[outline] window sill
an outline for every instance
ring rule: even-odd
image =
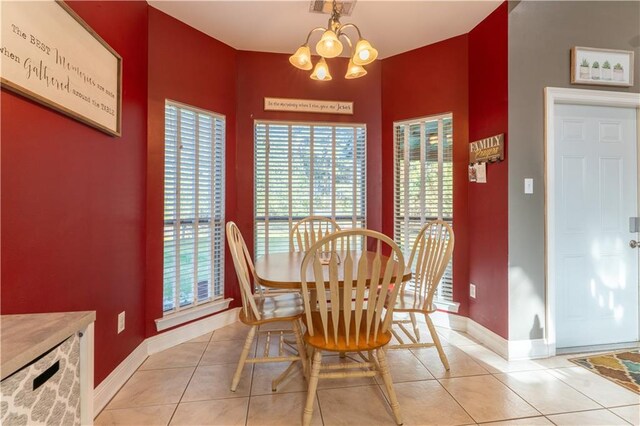
[[[157,331],[161,331],[189,322],[212,314],[224,310],[228,308],[232,298],[228,298],[226,299],[220,299],[203,304],[198,306],[174,313],[169,314],[161,318],[155,320]]]
[[[459,307],[459,303],[455,302],[442,301],[438,300],[434,300],[433,303],[436,307],[438,310],[448,312],[454,313],[458,313]]]

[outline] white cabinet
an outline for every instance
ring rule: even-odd
[[[4,425],[31,425],[35,424],[66,425],[92,424],[93,414],[93,323],[95,319],[95,312],[73,312],[67,313],[16,315],[0,316],[2,339],[0,348],[2,361],[1,367],[2,379],[0,383],[0,423]]]

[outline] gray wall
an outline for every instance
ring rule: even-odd
[[[509,340],[536,339],[544,337],[545,313],[544,240],[544,191],[543,182],[544,170],[543,147],[543,89],[548,86],[640,92],[640,68],[638,59],[640,55],[640,2],[523,1],[510,3],[509,26],[509,142],[508,150],[509,176]],[[635,84],[632,88],[574,85],[570,85],[570,49],[574,46],[635,50]],[[534,195],[523,194],[523,181],[525,177],[534,178]]]

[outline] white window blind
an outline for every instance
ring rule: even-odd
[[[342,229],[366,226],[366,129],[364,125],[295,123],[256,121],[255,126],[255,216],[255,256],[260,257],[266,253],[287,252],[289,248],[289,231],[294,223],[310,215],[326,216],[335,219]]]
[[[224,269],[224,213],[225,117],[213,113],[167,101],[165,107],[165,148],[164,251],[163,308],[165,315],[223,297]]]
[[[408,260],[415,239],[422,226],[431,220],[442,219],[453,225],[453,149],[452,118],[451,114],[429,117],[394,123],[394,237]],[[450,262],[440,284],[436,296],[439,300],[452,301],[453,280],[452,265]]]

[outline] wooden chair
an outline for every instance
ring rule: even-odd
[[[272,381],[272,390],[275,391],[278,385],[292,369],[297,361],[301,361],[305,375],[307,371],[306,351],[302,339],[301,328],[299,322],[303,314],[303,301],[300,295],[295,293],[286,293],[275,295],[265,295],[260,286],[256,286],[258,294],[252,294],[253,282],[255,282],[255,272],[253,263],[243,238],[236,224],[229,221],[226,226],[227,239],[233,260],[241,291],[242,307],[239,316],[240,321],[251,327],[245,342],[231,385],[231,391],[236,391],[245,363],[259,363],[292,361],[283,373]],[[285,334],[290,334],[292,330],[280,329],[258,330],[261,325],[274,322],[291,323],[297,349],[297,353],[286,353],[290,344],[285,338]],[[257,331],[260,334],[266,334],[265,345],[262,357],[247,358]],[[279,339],[277,356],[270,356],[272,335]]]
[[[321,216],[309,216],[297,222],[292,228],[290,232],[290,252],[306,252],[315,242],[332,233],[341,230],[340,226],[333,219]]]
[[[449,370],[449,364],[434,326],[429,315],[436,311],[433,301],[435,292],[452,256],[454,245],[454,232],[446,222],[437,219],[428,223],[422,228],[417,236],[413,246],[408,265],[412,265],[413,275],[411,280],[404,283],[395,303],[390,300],[386,302],[386,307],[393,307],[395,313],[409,313],[411,320],[394,320],[393,324],[397,326],[412,343],[405,343],[399,333],[395,329],[391,329],[399,344],[390,345],[390,349],[405,348],[411,348],[436,347],[440,358],[446,370]],[[420,335],[415,313],[420,313],[424,315],[433,343],[425,343],[420,341]],[[405,326],[409,321],[412,325],[413,336]]]
[[[336,232],[318,241],[308,249],[301,266],[301,287],[305,308],[304,321],[307,329],[304,339],[312,353],[312,362],[308,383],[308,393],[303,415],[303,425],[310,425],[318,380],[325,378],[371,377],[380,374],[387,389],[392,411],[397,423],[402,424],[401,416],[386,357],[385,348],[392,336],[390,331],[393,303],[390,309],[383,309],[385,300],[395,301],[401,285],[405,267],[404,259],[401,251],[391,239],[376,231],[357,229]],[[358,353],[364,362],[347,362],[336,364],[322,365],[322,351]],[[361,236],[372,241],[377,249],[372,259],[362,252],[352,251],[351,238],[355,236]],[[391,253],[386,264],[382,262],[381,247],[383,243],[390,248]],[[317,308],[312,310],[310,304],[310,291],[317,293]],[[336,252],[343,242],[346,250]],[[323,251],[324,247],[331,247],[329,252]],[[311,273],[315,278],[307,280]],[[321,288],[326,291],[314,291]],[[362,401],[365,405],[371,401]],[[352,297],[355,292],[355,303]]]

